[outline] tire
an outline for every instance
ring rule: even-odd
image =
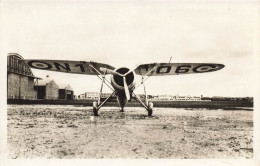
[[[94,101],[93,104],[93,112],[94,116],[98,116],[98,110],[97,107],[98,109],[97,105],[98,105],[96,101]]]
[[[148,110],[147,110],[148,112],[148,116],[151,117],[153,112],[153,104],[154,103],[150,102],[148,104]]]

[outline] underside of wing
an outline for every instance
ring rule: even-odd
[[[79,74],[96,75],[100,74],[97,72],[99,72],[103,74],[104,72],[99,69],[102,68],[106,68],[112,70],[116,69],[115,68],[109,65],[95,62],[75,61],[54,60],[22,60],[32,68],[44,70],[47,70],[61,72]]]
[[[138,74],[144,76],[144,75],[151,76],[173,75],[185,74],[202,73],[216,71],[221,69],[224,68],[224,65],[222,64],[206,63],[153,63],[149,64],[144,64],[140,65],[134,70],[136,74]]]

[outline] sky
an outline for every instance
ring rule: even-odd
[[[232,2],[228,3],[218,2],[211,3],[203,2],[199,3],[163,2],[68,2],[64,3],[44,2],[21,2],[17,3],[7,3],[2,7],[1,26],[2,45],[1,50],[1,61],[5,61],[7,53],[18,53],[26,59],[42,59],[92,61],[109,64],[115,67],[133,67],[145,63],[168,62],[170,58],[172,63],[219,63],[224,64],[225,68],[219,71],[201,74],[150,77],[146,82],[147,93],[155,95],[160,94],[203,96],[221,96],[238,97],[253,96],[255,80],[255,61],[256,33],[258,25],[257,6],[254,2]],[[99,91],[101,83],[97,77],[93,76],[46,71],[33,69],[34,76],[44,78],[48,75],[59,84],[70,84],[76,95],[89,91]],[[143,88],[139,87],[135,93],[143,93]],[[103,92],[111,92],[107,87]]]

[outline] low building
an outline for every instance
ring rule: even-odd
[[[153,100],[160,100],[161,101],[166,100],[164,101],[176,100],[176,97],[172,95],[168,95],[166,94],[164,95],[159,95],[155,97],[153,97]]]
[[[85,98],[88,99],[98,99],[99,97],[99,92],[86,92],[85,94]]]
[[[177,94],[176,99],[178,101],[201,101],[201,97],[199,96],[188,96],[190,95],[186,96],[178,96]]]
[[[110,96],[112,94],[110,93],[101,93],[101,98],[106,98]]]
[[[78,99],[85,99],[85,94],[80,94],[79,96],[78,94]]]
[[[7,59],[7,99],[36,99],[37,97],[37,93],[34,89],[34,83],[35,79],[40,79],[36,77],[35,77],[32,72],[30,68],[26,63],[22,61],[23,57],[18,54],[14,53],[9,53]]]
[[[35,89],[37,92],[37,98],[39,99],[56,100],[59,98],[59,88],[58,86],[53,79],[46,79],[44,80],[40,80],[36,83],[35,88]]]
[[[169,95],[160,95],[158,96],[153,98],[153,100],[166,101],[201,101],[201,97],[199,96],[188,96],[190,95],[186,96],[182,96],[176,95],[177,96]]]
[[[69,100],[73,100],[74,98],[74,92],[70,85],[61,84],[57,85],[59,86],[59,99]]]

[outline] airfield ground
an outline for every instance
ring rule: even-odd
[[[221,110],[170,108],[154,108],[154,116],[148,119],[146,111],[142,108],[136,107],[127,107],[124,113],[120,112],[118,108],[114,107],[107,107],[100,109],[100,117],[93,117],[91,107],[36,105],[8,105],[8,145],[10,158],[80,158],[143,158],[194,159],[217,158],[221,159],[242,158],[253,158],[253,111],[243,110]]]

